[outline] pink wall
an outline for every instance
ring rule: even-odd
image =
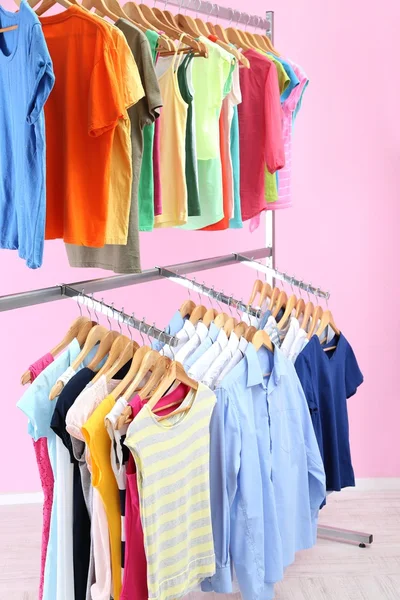
[[[335,319],[353,345],[366,378],[362,391],[350,404],[353,456],[357,476],[400,476],[400,454],[392,449],[400,415],[396,394],[395,353],[399,330],[397,312],[389,304],[387,324],[379,329],[375,322],[375,294],[368,289],[379,276],[380,296],[393,297],[396,278],[389,275],[396,270],[396,256],[393,251],[394,229],[400,220],[394,157],[400,141],[400,131],[388,100],[395,101],[398,85],[393,57],[400,54],[394,49],[400,13],[397,1],[387,2],[388,9],[379,13],[363,5],[362,12],[344,0],[331,5],[314,0],[272,1],[267,7],[258,0],[248,0],[246,11],[262,15],[265,9],[275,9],[276,46],[282,53],[296,60],[306,69],[311,80],[296,127],[294,162],[295,209],[277,215],[278,266],[331,290]],[[0,492],[26,492],[40,489],[30,440],[25,433],[27,421],[14,406],[23,391],[18,381],[25,368],[58,341],[77,312],[75,303],[65,301],[7,313],[0,313],[0,330],[4,341],[0,354],[3,387],[2,418],[5,425],[0,440]],[[264,245],[263,228],[251,235],[246,226],[245,230],[219,233],[195,233],[167,230],[141,235],[143,268],[260,247]],[[44,269],[29,272],[11,252],[0,251],[0,295],[70,281],[108,275],[96,270],[69,269],[62,242],[46,242]],[[187,292],[167,281],[105,293],[104,298],[163,326]],[[255,272],[236,266],[227,269],[200,274],[198,279],[221,287],[228,292],[247,297]],[[231,0],[230,5],[240,10],[242,2]],[[14,6],[11,0],[5,0],[6,9]]]

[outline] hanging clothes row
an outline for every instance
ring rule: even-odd
[[[120,273],[140,272],[139,232],[168,227],[210,231],[242,227],[245,220],[252,220],[251,229],[257,227],[262,210],[289,207],[292,123],[308,81],[301,67],[279,56],[267,36],[210,23],[128,2],[123,8],[114,0],[85,0],[84,5],[58,0],[67,10],[50,16],[42,16],[56,1],[44,0],[35,14],[27,0],[22,0],[16,14],[0,8],[0,79],[2,143],[0,169],[0,247],[17,250],[30,268],[41,267],[45,239],[64,239],[70,266],[104,268]]]
[[[40,599],[57,600],[110,598],[132,600],[181,598],[191,590],[230,593],[237,583],[245,600],[274,598],[274,584],[284,577],[284,569],[294,561],[296,552],[315,545],[319,509],[324,505],[326,492],[354,485],[349,440],[347,402],[364,380],[350,345],[336,326],[331,312],[257,279],[248,303],[258,310],[259,318],[245,313],[228,314],[186,299],[164,331],[175,338],[173,347],[156,340],[138,345],[132,338],[92,322],[92,317],[78,317],[57,347],[30,366],[30,386],[17,404],[28,418],[28,432],[33,439],[45,496]]]

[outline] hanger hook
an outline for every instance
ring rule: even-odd
[[[110,322],[110,316],[108,312],[107,314],[107,319],[109,326],[110,332],[112,328],[111,320]],[[114,315],[114,303],[112,302],[110,306],[110,310],[112,311],[112,315]]]
[[[134,313],[132,313],[132,314],[127,321],[126,324],[129,333],[130,339],[132,342],[133,340],[131,326],[130,321],[131,323],[132,318]]]
[[[217,9],[216,20],[216,24],[218,24],[219,18],[220,8],[221,7],[217,4],[212,5],[215,6]]]
[[[214,4],[211,4],[213,3],[208,1],[207,0],[206,5],[210,6],[210,10],[207,14],[207,18],[210,18],[212,15],[213,10],[214,6]]]
[[[235,13],[235,10],[234,10],[230,8],[231,14],[230,19],[228,23],[228,26],[226,27],[230,27]]]
[[[164,0],[164,5],[163,10],[167,9],[166,8],[166,6],[168,2],[168,0]]]
[[[82,317],[82,312],[81,303],[80,299],[83,299],[83,296],[82,289],[78,295],[77,300],[78,307],[80,312],[80,316]]]
[[[330,296],[330,292],[328,291],[327,290],[325,297],[326,304],[327,308],[328,311],[329,309],[329,305],[328,301]]]
[[[92,308],[94,312],[97,323],[99,322],[99,317],[96,310],[95,306],[96,306],[94,298],[94,293],[92,292],[91,296]]]
[[[260,16],[255,16],[253,27],[255,32],[256,31],[259,25],[261,19]]]
[[[186,0],[188,1],[184,3],[184,12],[185,10],[184,14],[186,15],[187,14],[187,10],[189,9],[191,4],[191,0]]]
[[[180,14],[181,10],[184,0],[180,0],[178,11],[178,14]]]
[[[119,327],[121,335],[122,335],[122,329],[121,325],[124,324],[124,307],[122,306],[120,314],[120,318]]]
[[[248,16],[248,19],[245,25],[245,31],[246,31],[251,18],[249,14],[247,13],[243,13]]]
[[[319,286],[314,294],[316,298],[317,305],[319,305],[319,294],[320,288]]]
[[[139,331],[142,341],[142,345],[145,345],[145,341],[142,333],[141,332],[141,326],[144,325],[145,321],[145,317],[143,317],[143,318],[140,325]]]
[[[151,332],[152,330],[154,334],[155,327],[155,323],[154,321],[148,332],[149,342],[150,342],[149,345],[152,346],[152,341],[150,340]],[[154,337],[154,336],[155,335],[151,336]]]
[[[232,293],[231,297],[228,298],[228,309],[229,311],[231,316],[233,316],[231,305],[231,303],[233,299],[233,295]]]
[[[294,289],[293,287],[293,283],[295,279],[295,275],[293,275],[293,277],[291,279],[290,284],[293,296],[294,295],[295,295]]]
[[[84,294],[84,288],[82,288],[82,295],[84,299],[84,303],[90,319],[92,322],[92,316],[89,308],[89,304],[88,304],[86,296]]]
[[[308,301],[311,302],[310,292],[310,288],[312,284],[310,282],[307,286],[307,291],[306,289],[308,297]]]

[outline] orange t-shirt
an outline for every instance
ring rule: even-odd
[[[69,9],[59,14],[40,18],[53,65],[56,81],[54,88],[45,106],[47,171],[46,239],[62,238],[68,243],[102,248],[105,242],[108,213],[111,156],[115,130],[120,119],[128,119],[127,108],[145,96],[136,65],[137,78],[128,86],[122,85],[119,77],[121,60],[117,54],[110,34],[92,16],[73,4]]]

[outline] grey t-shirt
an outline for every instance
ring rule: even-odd
[[[138,191],[143,149],[143,127],[154,122],[159,117],[162,100],[155,70],[150,46],[145,34],[125,19],[119,19],[115,24],[124,34],[137,64],[145,94],[143,98],[128,110],[131,123],[132,162],[132,181],[131,204],[127,245],[106,245],[102,248],[96,248],[66,244],[68,260],[71,267],[96,268],[111,270],[117,273],[136,273],[141,271],[140,262],[138,215]]]

